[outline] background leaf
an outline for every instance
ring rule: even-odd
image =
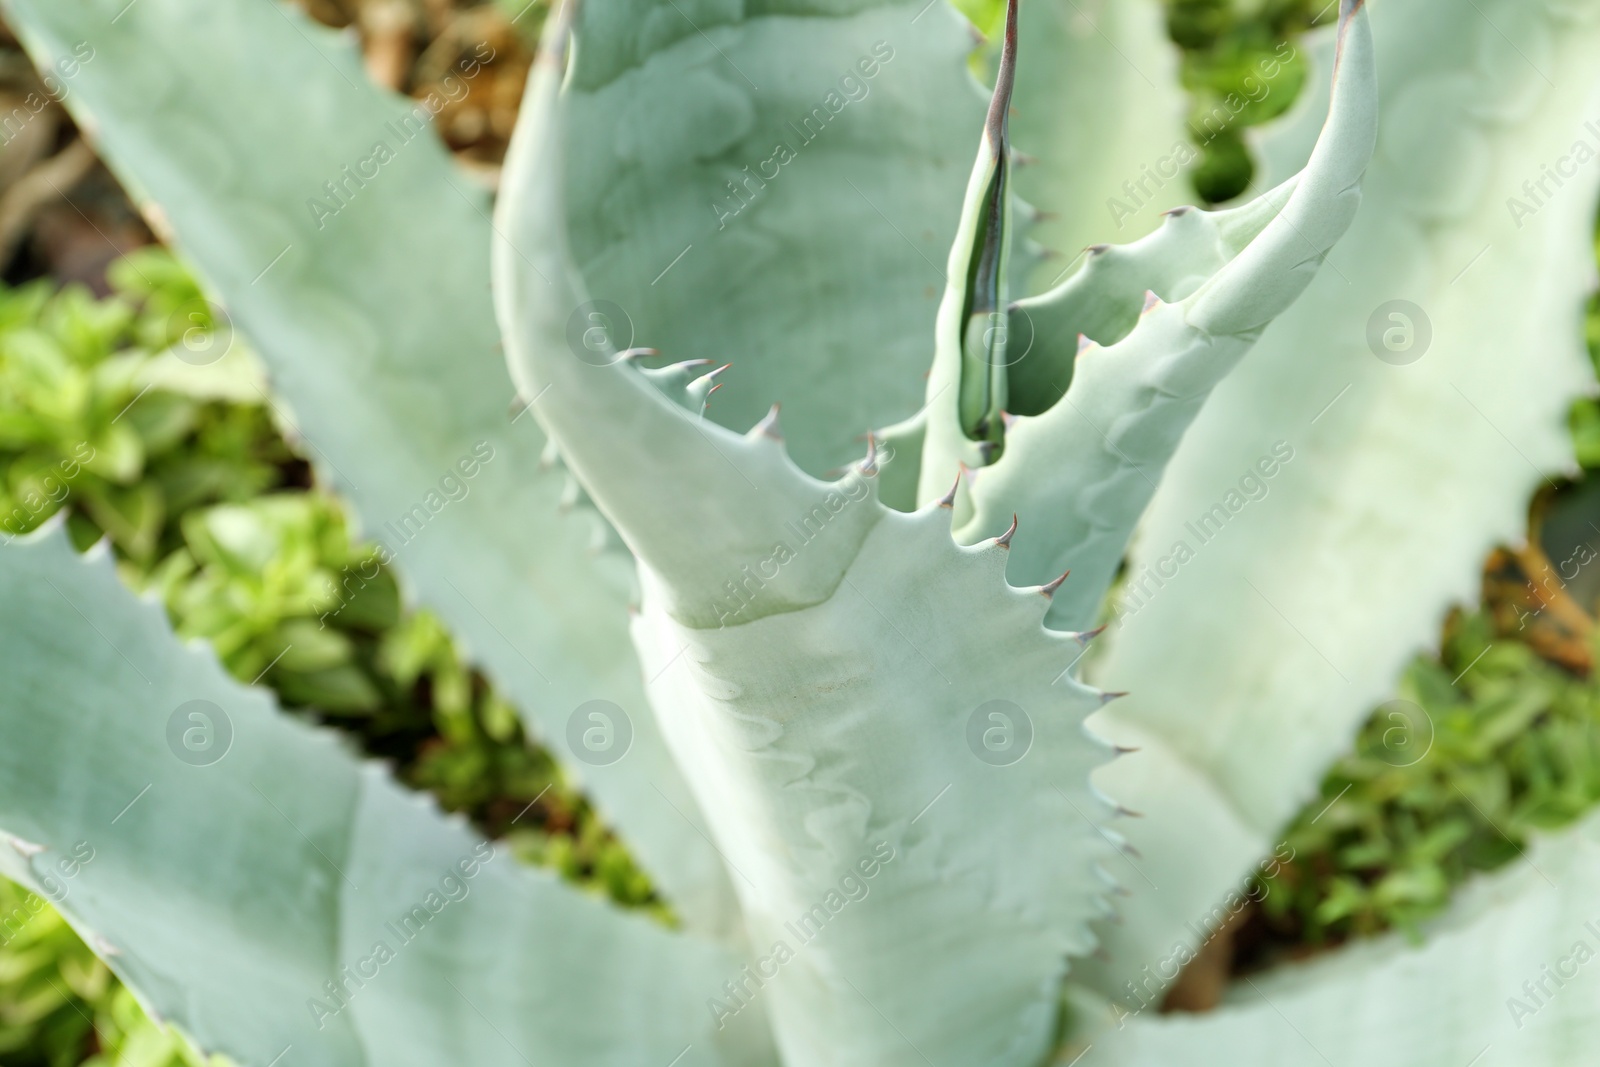
[[[1142,751],[1102,773],[1100,787],[1147,817],[1128,827],[1156,890],[1137,884],[1122,927],[1105,930],[1112,963],[1092,976],[1097,988],[1126,1000],[1129,983],[1212,920],[1217,904],[1273,846],[1276,836],[1418,648],[1433,641],[1446,607],[1474,597],[1478,564],[1492,544],[1521,537],[1523,502],[1544,474],[1572,464],[1564,417],[1573,397],[1593,386],[1578,327],[1592,269],[1590,237],[1600,169],[1584,168],[1519,227],[1506,204],[1546,163],[1566,155],[1595,117],[1593,62],[1599,10],[1594,3],[1488,4],[1466,13],[1421,0],[1400,0],[1374,10],[1383,116],[1363,209],[1317,281],[1217,391],[1181,446],[1143,524],[1122,590],[1107,658],[1095,678],[1136,694],[1105,718],[1108,734]],[[1275,167],[1304,158],[1326,103],[1305,99],[1266,154]],[[1391,352],[1381,343],[1397,309],[1415,326],[1414,346]],[[1228,656],[1184,640],[1197,626],[1223,627]],[[1260,465],[1283,461],[1270,479]]]
[[[531,1058],[619,1065],[684,1055],[683,1062],[721,1063],[695,988],[735,968],[734,956],[584,897],[549,874],[525,870],[427,801],[393,786],[379,766],[354,761],[334,737],[279,716],[267,698],[227,678],[213,657],[174,642],[157,605],[137,601],[119,585],[106,554],[80,560],[58,528],[0,550],[0,594],[11,608],[0,654],[12,697],[4,711],[9,742],[0,758],[0,870],[52,900],[155,1012],[183,1027],[199,1043],[253,1067],[293,1051],[304,1064],[436,1064],[460,1055],[480,1064],[524,1064]]]
[[[498,353],[488,289],[489,220],[486,195],[450,165],[433,136],[426,102],[407,107],[370,86],[349,46],[277,3],[144,0],[126,10],[110,0],[67,7],[16,0],[7,11],[40,62],[51,62],[87,42],[96,56],[80,68],[69,102],[98,134],[106,154],[155,219],[165,219],[262,354],[326,481],[347,495],[417,597],[435,609],[502,683],[538,735],[559,751],[572,717],[587,700],[606,699],[631,721],[633,745],[624,758],[603,766],[577,759],[575,770],[690,923],[724,931],[737,924],[720,861],[697,827],[693,802],[660,742],[624,632],[632,581],[627,559],[597,552],[593,514],[560,515],[564,476],[540,466],[543,437],[531,418],[514,419],[512,388]]]

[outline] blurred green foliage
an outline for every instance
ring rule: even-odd
[[[523,858],[556,868],[572,880],[593,885],[625,905],[657,907],[648,881],[565,781],[549,756],[525,739],[515,711],[463,659],[442,622],[424,610],[406,610],[394,574],[378,564],[376,546],[353,541],[339,504],[319,489],[299,489],[191,511],[180,517],[182,544],[143,575],[126,563],[129,581],[159,592],[181,636],[207,639],[234,677],[271,686],[285,706],[305,711],[355,734],[369,753],[391,760],[402,781],[435,794],[447,810],[464,812],[491,836],[506,836]]]
[[[1543,659],[1517,634],[1498,634],[1488,612],[1454,617],[1446,627],[1440,657],[1416,659],[1402,681],[1398,697],[1422,708],[1420,716],[1386,705],[1365,725],[1352,753],[1329,770],[1319,793],[1284,834],[1296,858],[1263,885],[1262,918],[1267,942],[1252,949],[1264,962],[1285,946],[1319,946],[1396,927],[1415,935],[1419,923],[1442,910],[1452,889],[1474,873],[1492,869],[1520,856],[1530,832],[1567,825],[1600,801],[1600,678],[1577,676]],[[1583,478],[1554,495],[1576,508],[1579,527],[1600,528],[1600,508],[1590,480],[1600,476],[1600,402],[1587,398],[1575,402],[1570,420]],[[1591,360],[1600,375],[1600,298],[1599,294],[1590,301],[1586,329]],[[1589,577],[1576,572],[1563,585],[1589,615],[1597,613]],[[1594,662],[1600,663],[1599,627],[1590,637]]]
[[[525,739],[513,711],[463,659],[443,624],[426,611],[408,609],[396,579],[350,531],[339,503],[319,489],[276,425],[258,366],[178,262],[160,250],[143,250],[113,266],[109,299],[42,281],[0,291],[0,539],[32,530],[61,510],[79,547],[109,537],[127,582],[160,596],[181,635],[208,639],[235,678],[272,687],[286,707],[348,731],[415,788],[427,789],[520,855],[624,904],[668,916],[645,878],[544,752]],[[1399,690],[1425,714],[1397,719],[1381,708],[1285,835],[1296,855],[1267,885],[1252,958],[1415,924],[1438,911],[1462,879],[1516,858],[1529,831],[1568,822],[1600,799],[1600,684],[1548,664],[1516,637],[1495,636],[1487,615],[1453,619],[1440,657],[1416,660]],[[0,1061],[10,1067],[200,1067],[205,1062],[168,1029],[155,1025],[46,902],[0,880]],[[1203,154],[1191,177],[1202,200],[1222,202],[1247,191],[1253,175],[1243,131],[1284,111],[1304,82],[1304,65],[1282,42],[1329,12],[1309,0],[1167,0],[1169,32],[1183,49],[1182,80],[1191,95],[1191,133]],[[1585,400],[1574,406],[1571,424],[1583,466],[1600,471],[1600,402]],[[997,25],[1000,0],[965,0],[959,5],[982,27]],[[1589,320],[1590,349],[1600,354],[1599,302]]]
[[[1263,906],[1238,941],[1247,967],[1279,955],[1395,928],[1411,931],[1444,907],[1453,888],[1475,872],[1490,870],[1518,856],[1530,831],[1569,823],[1600,799],[1600,684],[1547,663],[1520,639],[1495,636],[1487,614],[1452,619],[1439,657],[1418,657],[1401,683],[1398,697],[1422,708],[1421,716],[1380,707],[1362,731],[1351,754],[1329,771],[1319,793],[1284,833],[1297,858],[1266,883]],[[1245,131],[1284,112],[1307,78],[1304,57],[1292,43],[1301,32],[1335,16],[1338,4],[1320,0],[1165,0],[1169,35],[1181,49],[1180,79],[1190,95],[1189,132],[1201,155],[1190,176],[1199,198],[1214,203],[1257,192]],[[1580,465],[1600,473],[1600,398],[1576,402],[1570,420]],[[999,27],[1004,0],[961,0],[960,6],[976,24],[991,32]],[[1596,297],[1586,325],[1590,350],[1600,371],[1600,303]],[[1416,760],[1418,745],[1432,746]]]
[[[1584,398],[1575,403],[1571,415],[1570,422],[1576,447],[1578,461],[1585,470],[1600,470],[1600,399]],[[1600,373],[1600,293],[1591,302],[1586,327],[1586,338],[1591,355]],[[1596,236],[1596,255],[1600,259],[1600,236]]]
[[[391,762],[402,781],[435,794],[446,809],[462,812],[519,856],[615,900],[671,919],[645,877],[542,750],[525,740],[515,712],[462,658],[450,635],[431,613],[406,609],[396,577],[377,562],[375,547],[354,541],[339,503],[318,488],[275,424],[256,362],[170,254],[150,248],[115,263],[108,299],[41,281],[0,293],[0,537],[22,535],[62,512],[79,548],[109,538],[125,581],[160,597],[181,636],[206,639],[235,678],[271,687],[286,708],[349,731],[368,752]],[[0,881],[0,1061],[11,1067],[78,1064],[163,1067],[201,1063],[174,1035],[146,1020],[127,993],[44,901]]]
[[[1441,911],[1452,889],[1472,874],[1493,869],[1520,856],[1530,833],[1571,823],[1600,800],[1600,685],[1544,661],[1525,643],[1496,634],[1488,615],[1476,612],[1450,622],[1441,659],[1418,658],[1401,682],[1397,703],[1384,704],[1362,730],[1353,753],[1340,760],[1323,781],[1319,799],[1308,805],[1284,834],[1295,858],[1263,883],[1262,913],[1275,945],[1318,946],[1395,927],[1415,934],[1419,923]]]
[[[150,1021],[133,999],[47,902],[0,879],[0,1061],[11,1067],[172,1067],[204,1067],[208,1063],[173,1032]]]
[[[1188,133],[1200,154],[1189,175],[1197,196],[1205,203],[1222,203],[1250,192],[1254,169],[1244,132],[1283,113],[1298,95],[1307,74],[1303,57],[1292,42],[1301,32],[1336,17],[1338,3],[1325,0],[1164,0],[1168,34],[1180,49],[1180,82],[1189,95]],[[955,6],[991,39],[1000,31],[1005,7],[1004,0],[954,0]],[[974,72],[987,77],[982,61],[975,56]]]
[[[111,273],[116,295],[101,301],[77,285],[54,293],[51,282],[40,280],[0,294],[0,532],[13,536],[33,529],[68,503],[72,531],[81,545],[104,533],[124,557],[146,565],[172,546],[171,516],[216,501],[247,499],[278,482],[281,468],[294,461],[259,405],[220,402],[249,388],[249,365],[242,355],[214,362],[203,374],[183,375],[184,338],[211,331],[210,310],[192,281],[166,254],[144,250],[119,262]],[[156,387],[163,381],[185,381],[184,390]]]
[[[1190,95],[1189,135],[1201,151],[1190,177],[1200,198],[1213,204],[1262,190],[1250,189],[1255,169],[1245,142],[1245,130],[1282,114],[1298,95],[1307,74],[1303,55],[1290,43],[1302,31],[1336,16],[1337,2],[1326,7],[1317,0],[1259,0],[1234,3],[1229,0],[1167,0],[1167,20],[1170,37],[1182,48],[1180,78]]]

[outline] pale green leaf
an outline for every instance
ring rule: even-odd
[[[737,968],[732,953],[619,912],[543,872],[527,869],[419,796],[406,793],[377,764],[359,762],[334,735],[282,717],[265,694],[233,682],[206,648],[180,646],[156,601],[140,601],[119,585],[105,548],[79,559],[58,524],[0,550],[0,671],[6,680],[0,774],[0,869],[51,900],[156,1016],[178,1024],[201,1045],[251,1067],[273,1064],[513,1067],[533,1063],[617,1065],[684,1063],[760,1062],[724,1056],[699,991]]]
[[[1312,963],[1293,965],[1235,983],[1222,1007],[1203,1015],[1091,1013],[1083,1020],[1094,1030],[1092,1062],[1105,1067],[1209,1067],[1244,1064],[1361,1065],[1365,1067],[1458,1067],[1505,1064],[1571,1067],[1592,1063],[1600,1031],[1600,963],[1600,919],[1593,904],[1600,891],[1600,820],[1591,818],[1577,828],[1539,841],[1520,864],[1466,888],[1447,915],[1427,928],[1420,946],[1398,934],[1341,949]],[[1062,1056],[1064,1064],[1081,1046]]]
[[[910,415],[918,407],[930,333],[982,98],[965,62],[972,43],[965,22],[944,0],[803,1],[745,8],[722,0],[613,0],[582,5],[568,106],[572,117],[567,182],[570,244],[591,296],[619,308],[613,347],[651,346],[672,359],[710,358],[734,363],[709,411],[724,426],[746,428],[780,402],[793,454],[805,469],[818,473],[846,462],[861,433]]]
[[[737,924],[720,861],[703,837],[692,799],[660,742],[625,635],[632,582],[626,557],[599,553],[593,513],[558,514],[566,478],[538,461],[545,442],[532,417],[519,417],[498,345],[488,287],[488,198],[452,166],[434,135],[427,106],[384,95],[367,83],[352,46],[288,8],[258,0],[93,0],[71,4],[10,0],[8,14],[41,65],[72,57],[82,60],[67,98],[120,175],[157,219],[165,221],[263,356],[320,472],[355,504],[364,536],[380,542],[410,591],[432,607],[506,688],[533,728],[561,757],[570,757],[568,721],[589,700],[608,700],[631,721],[631,748],[623,758],[602,767],[589,758],[567,762],[691,924],[718,929]]]
[[[1188,196],[1187,179],[1177,171],[1158,183],[1146,177],[1147,168],[1184,153],[1183,95],[1176,85],[1175,50],[1165,37],[1158,6],[1141,0],[1112,4],[1070,0],[1031,0],[1018,6],[1017,44],[1020,54],[1008,113],[1012,133],[1007,157],[1021,151],[1020,164],[1007,169],[1006,183],[1022,200],[1014,206],[1001,201],[1006,216],[1015,211],[1021,239],[1007,235],[1010,297],[1052,287],[1079,263],[1078,249],[1113,233],[1128,240],[1156,227],[1164,211]],[[1032,396],[1050,391],[1058,370],[1057,351],[1034,345],[1032,324],[1022,321],[1008,332],[1022,336],[1006,365],[1005,411],[1035,415],[1044,408]],[[885,464],[881,493],[886,505],[912,511],[925,441],[926,413],[921,411],[910,421],[879,432],[882,439],[899,435],[901,444]],[[969,208],[967,229],[953,242],[945,286],[945,304],[966,303],[964,276],[978,220]],[[968,202],[984,194],[993,153],[980,152],[976,176],[968,176]],[[1003,343],[1008,331],[997,319],[979,332],[990,348]],[[987,61],[999,67],[1004,37],[1000,32],[988,47]],[[949,321],[939,327],[940,344],[953,344],[954,307]],[[1124,190],[1123,182],[1144,182],[1144,189]],[[1107,212],[1085,210],[1104,199]],[[1043,248],[1059,254],[1041,258]],[[1063,379],[1052,400],[1066,387]]]
[[[778,978],[762,991],[786,1062],[797,1067],[915,1067],[928,1061],[1032,1067],[1054,1039],[1057,988],[1071,957],[1093,950],[1087,921],[1104,915],[1111,882],[1103,869],[1115,838],[1099,828],[1113,812],[1088,786],[1088,773],[1109,755],[1082,727],[1103,699],[1067,674],[1080,646],[1042,626],[1046,605],[1038,590],[1005,585],[1005,549],[993,543],[961,549],[950,538],[948,512],[936,506],[911,515],[883,509],[860,476],[834,486],[838,507],[879,517],[858,548],[829,525],[809,541],[793,527],[766,526],[776,547],[750,565],[760,575],[789,553],[845,560],[834,592],[816,604],[768,614],[762,589],[743,586],[748,602],[723,593],[724,627],[677,618],[649,594],[634,632],[647,668],[658,675],[650,690],[679,758],[703,769],[694,783],[733,871],[756,955],[780,961]],[[742,442],[719,443],[747,470]],[[817,516],[834,507],[819,491]]]
[[[670,402],[630,360],[580,361],[560,341],[564,321],[583,300],[583,280],[569,267],[561,204],[563,23],[555,21],[536,66],[506,174],[495,260],[497,303],[520,388],[546,396],[534,408],[601,510],[639,557],[647,595],[634,631],[668,740],[692,779],[744,906],[755,957],[751,978],[708,993],[722,1018],[765,1005],[790,1067],[910,1067],[935,1054],[951,1062],[1032,1066],[1051,1048],[1057,1023],[1057,991],[1070,954],[1091,950],[1087,921],[1106,912],[1100,863],[1112,846],[1099,825],[1111,812],[1089,789],[1087,772],[1107,755],[1081,728],[1102,698],[1066,674],[1078,644],[1043,628],[1044,598],[1006,585],[1004,545],[955,546],[943,508],[907,515],[885,509],[875,497],[876,453],[835,484],[815,481],[788,460],[771,419],[741,437]]]
[[[1142,528],[1116,610],[1110,654],[1097,679],[1134,693],[1103,717],[1116,741],[1142,749],[1096,778],[1113,797],[1146,815],[1126,828],[1145,859],[1122,926],[1104,930],[1113,964],[1093,977],[1099,988],[1127,1002],[1126,983],[1194,939],[1226,892],[1241,882],[1299,808],[1416,651],[1434,641],[1446,609],[1477,597],[1481,560],[1493,545],[1523,538],[1527,497],[1545,476],[1573,464],[1565,418],[1571,399],[1594,386],[1581,341],[1581,312],[1592,273],[1592,231],[1600,167],[1571,165],[1577,143],[1600,148],[1600,102],[1594,95],[1600,50],[1600,2],[1480,2],[1465,9],[1437,0],[1390,0],[1373,11],[1382,102],[1379,143],[1356,222],[1309,290],[1220,387],[1179,448]],[[1313,96],[1270,155],[1279,171],[1293,165],[1322,119]],[[1548,164],[1574,171],[1527,216],[1507,203]],[[1428,746],[1424,722],[1415,737],[1396,738],[1395,761],[1414,761]],[[1385,307],[1393,300],[1411,301],[1431,321],[1431,345],[1423,346],[1416,309]],[[1227,638],[1195,642],[1196,626]]]
[[[1013,102],[1012,135],[1016,148],[1033,161],[1017,170],[1014,183],[1021,198],[1042,215],[1027,231],[1030,239],[1057,253],[1019,281],[1019,294],[1052,289],[1086,246],[1110,240],[1129,242],[1155,230],[1165,210],[1191,201],[1193,193],[1181,161],[1195,157],[1184,120],[1187,103],[1178,82],[1178,52],[1166,36],[1162,6],[1150,0],[1022,0],[1019,17],[1020,59]]]
[[[1249,207],[1213,215],[1189,210],[1169,219],[1162,231],[1125,250],[1091,255],[1083,270],[1050,293],[1018,305],[997,358],[1031,367],[1054,366],[1059,379],[1045,396],[1037,374],[1022,384],[1037,391],[1007,426],[993,464],[958,409],[967,400],[967,381],[953,379],[945,332],[929,384],[929,423],[919,493],[924,502],[947,491],[959,460],[974,469],[955,501],[958,538],[968,543],[999,534],[1018,518],[1009,574],[1019,584],[1043,583],[1072,570],[1052,608],[1052,626],[1077,630],[1091,625],[1133,529],[1182,435],[1217,382],[1233,368],[1269,322],[1292,304],[1350,224],[1360,202],[1360,181],[1376,135],[1376,104],[1370,39],[1363,10],[1347,3],[1341,22],[1344,45],[1328,123],[1304,172]],[[1162,287],[1175,302],[1145,302],[1146,285]],[[1078,350],[1078,337],[1097,333],[1110,343]]]

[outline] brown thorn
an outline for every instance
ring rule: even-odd
[[[878,473],[876,437],[870,430],[867,434],[867,455],[857,468],[861,473],[869,476]]]
[[[950,490],[938,502],[939,508],[952,509],[966,469],[964,464],[960,464],[956,478]]]
[[[1070,635],[1081,647],[1086,647],[1089,643],[1102,634],[1109,625],[1108,622],[1095,629],[1088,631],[1074,633]]]
[[[780,407],[779,403],[774,403],[768,412],[753,429],[754,432],[773,440],[782,441],[783,439],[779,423],[779,411]]]
[[[1016,514],[1014,513],[1012,522],[1007,531],[995,540],[997,546],[1004,549],[1009,549],[1011,541],[1017,529],[1018,523]]]

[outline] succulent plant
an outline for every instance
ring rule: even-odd
[[[551,15],[494,205],[431,139],[427,103],[403,105],[368,84],[349,45],[267,0],[7,0],[8,15],[41,65],[92,44],[66,102],[158,226],[197,263],[227,320],[252,340],[322,479],[348,498],[407,598],[437,612],[572,769],[672,905],[673,923],[623,911],[530,868],[225,673],[212,651],[176,641],[159,607],[124,592],[102,548],[81,559],[56,527],[0,549],[7,744],[0,752],[0,872],[48,896],[146,1006],[203,1047],[248,1065],[438,1064],[819,1065],[1280,1062],[1465,1063],[1487,1046],[1520,1062],[1577,1063],[1598,1023],[1572,971],[1596,868],[1593,824],[1541,843],[1526,864],[1472,890],[1426,946],[1378,942],[1236,990],[1237,1003],[1194,1018],[1156,1017],[1154,1003],[1275,853],[1273,840],[1520,508],[1531,480],[1570,458],[1559,416],[1582,389],[1577,265],[1598,186],[1572,149],[1593,86],[1600,3],[1566,0],[1441,17],[1442,0],[1345,1],[1318,45],[1321,84],[1263,148],[1281,183],[1218,212],[1175,206],[1184,112],[1148,6],[1009,5],[986,115],[963,19],[942,2],[761,7],[598,0]],[[1081,241],[1102,209],[1110,235],[1137,239],[1052,263],[1040,242]],[[1559,174],[1524,214],[1499,203],[1504,173]],[[1506,377],[1504,345],[1537,337],[1543,374]],[[1399,572],[1377,541],[1430,548]],[[1355,596],[1372,568],[1384,600]]]

